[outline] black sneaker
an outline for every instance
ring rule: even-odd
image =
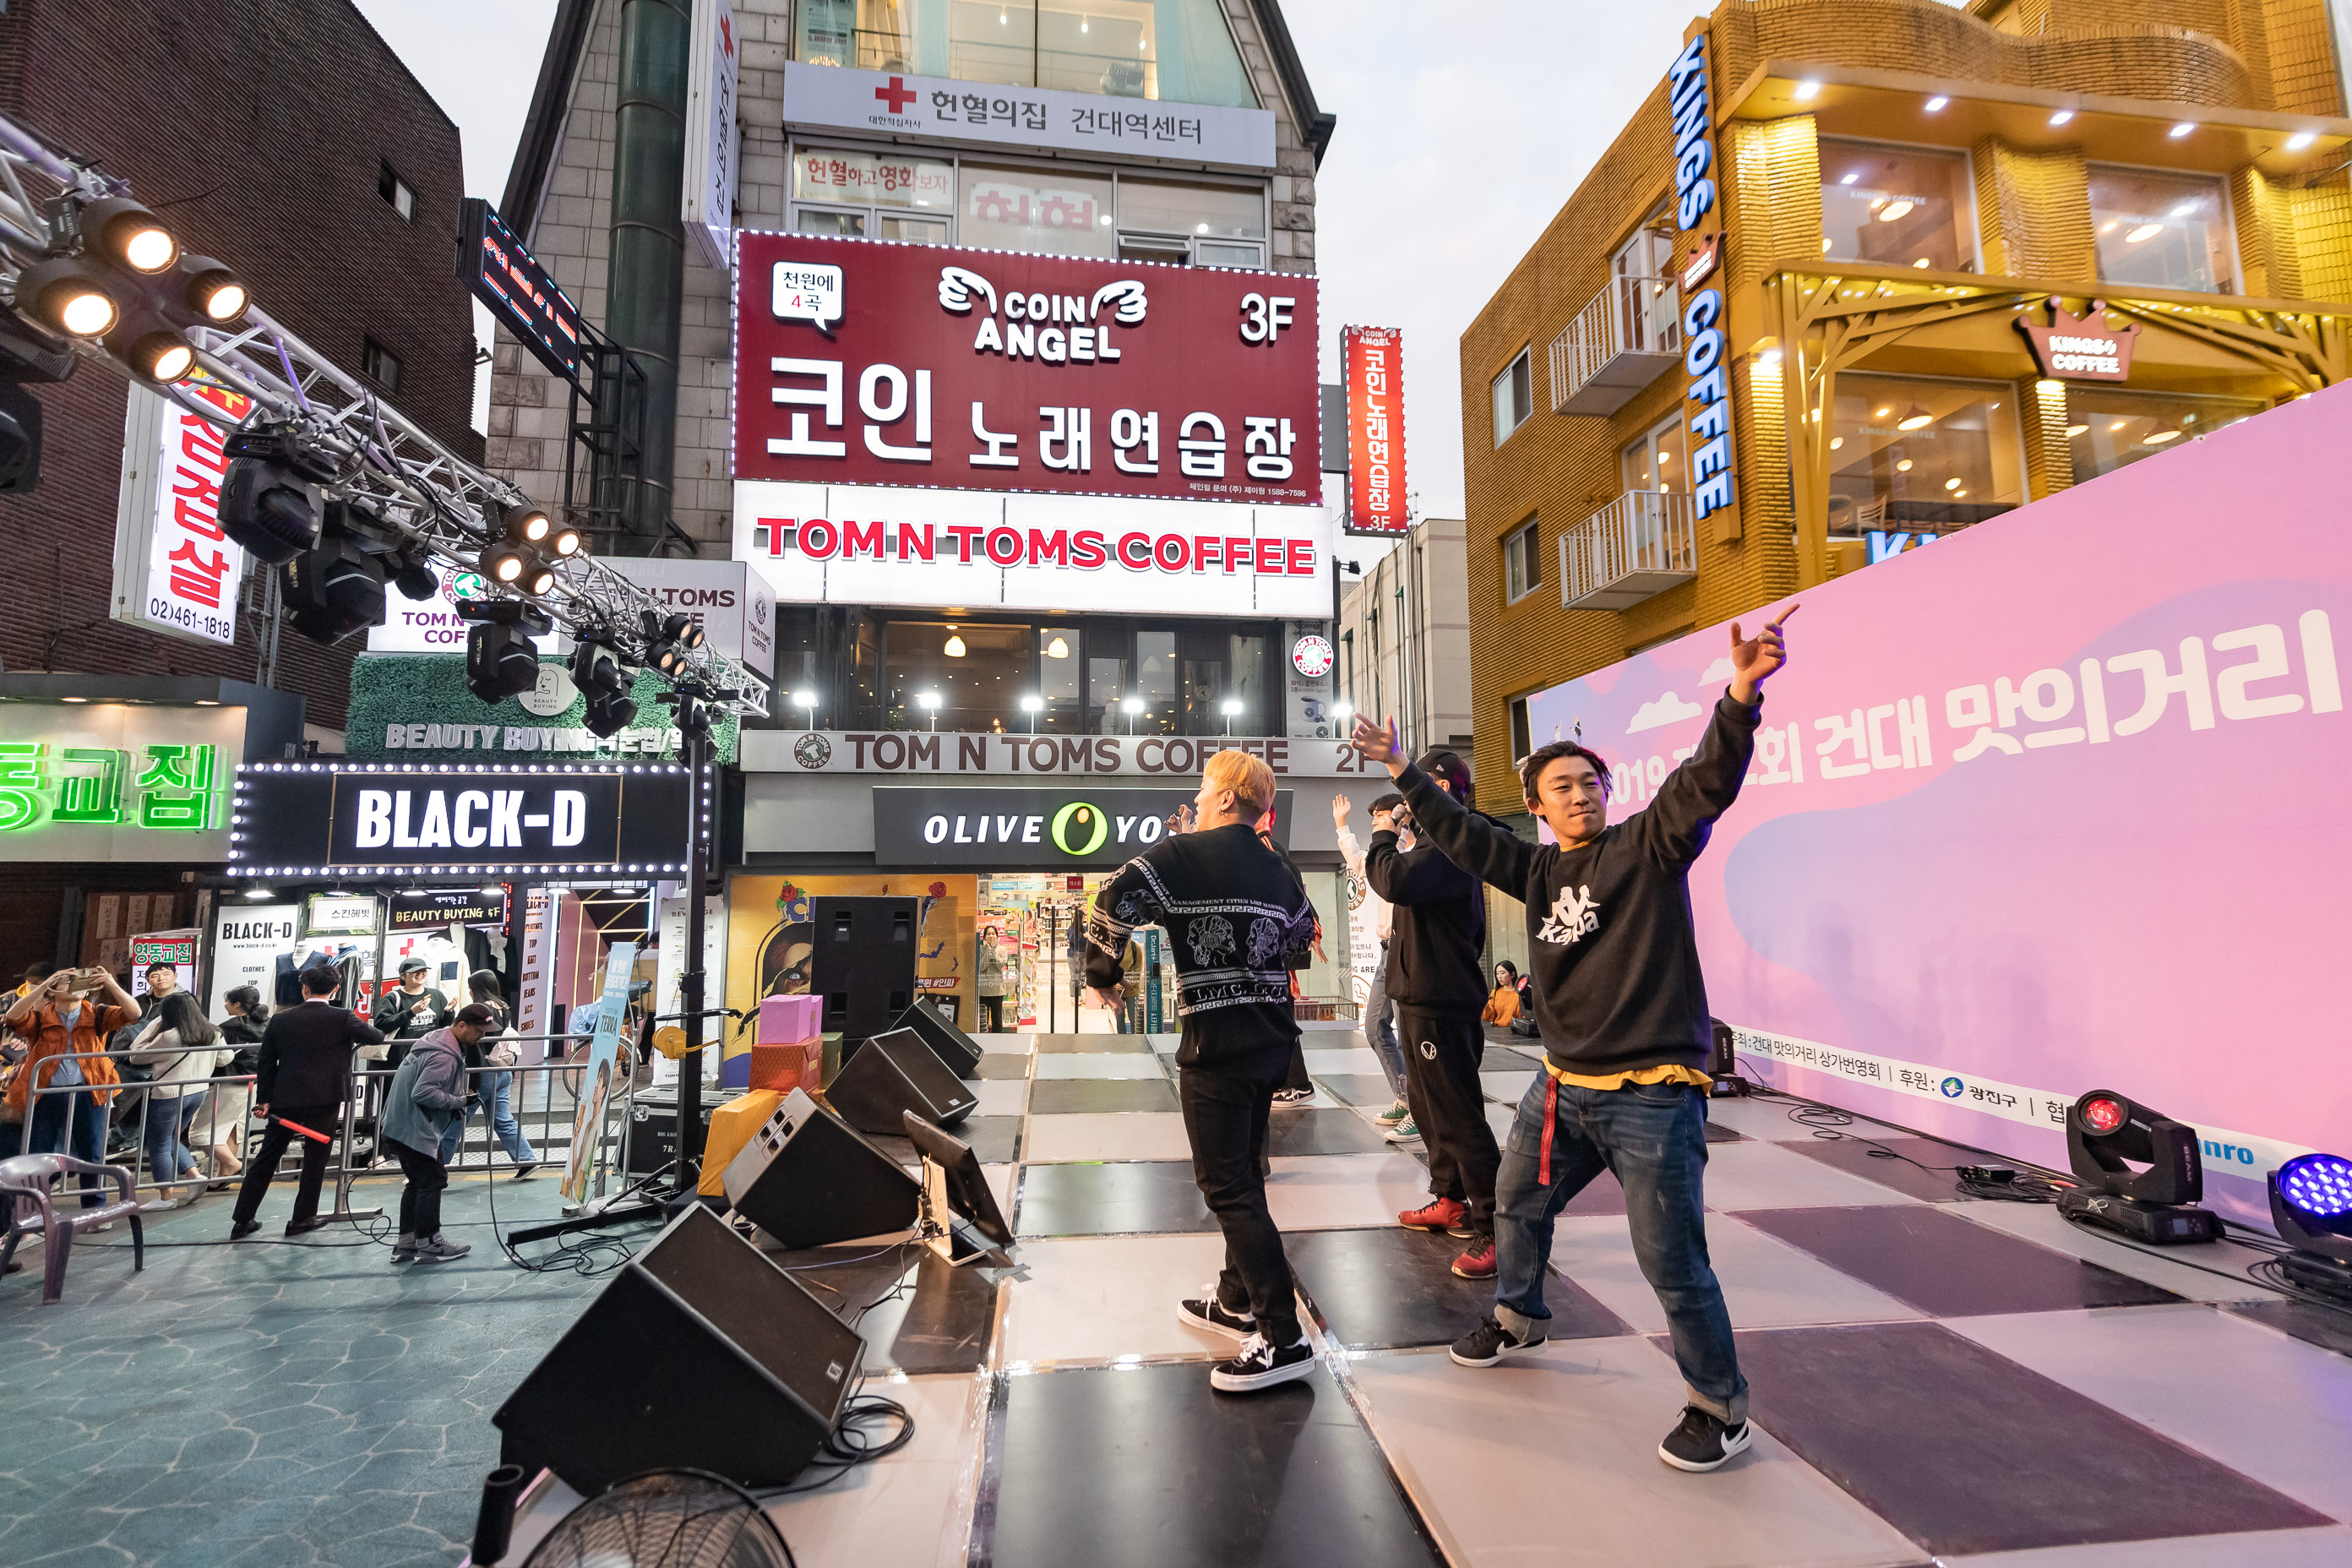
[[[1696,1406],[1686,1406],[1680,1425],[1662,1441],[1658,1456],[1670,1466],[1687,1472],[1706,1472],[1719,1468],[1731,1458],[1751,1446],[1753,1433],[1746,1421],[1731,1426]]]
[[[1304,1340],[1286,1348],[1276,1349],[1261,1335],[1253,1332],[1243,1343],[1239,1356],[1213,1364],[1211,1374],[1212,1387],[1220,1392],[1251,1392],[1307,1376],[1315,1369],[1316,1356],[1311,1345]]]
[[[1245,1312],[1235,1312],[1223,1308],[1216,1299],[1216,1285],[1213,1282],[1204,1289],[1202,1298],[1181,1300],[1178,1313],[1180,1321],[1191,1326],[1228,1336],[1238,1342],[1245,1340],[1256,1331],[1254,1316]]]
[[[1472,1332],[1454,1342],[1448,1352],[1451,1359],[1458,1365],[1475,1368],[1494,1367],[1507,1356],[1529,1354],[1542,1349],[1548,1341],[1540,1331],[1531,1330],[1528,1338],[1516,1337],[1490,1315]]]
[[[1316,1091],[1313,1088],[1276,1089],[1271,1098],[1276,1104],[1304,1104],[1312,1101]]]

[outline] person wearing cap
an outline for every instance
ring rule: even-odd
[[[412,955],[400,964],[398,988],[381,996],[374,1010],[373,1024],[392,1043],[386,1065],[397,1068],[419,1039],[450,1023],[450,1001],[444,994],[425,983],[432,965]]]
[[[382,1122],[383,1145],[398,1160],[406,1181],[400,1205],[399,1232],[393,1252],[393,1262],[439,1263],[465,1256],[471,1247],[450,1242],[440,1234],[440,1200],[448,1178],[440,1152],[444,1134],[451,1123],[462,1118],[468,1094],[467,1054],[499,1020],[489,1006],[473,1002],[457,1012],[450,1023],[416,1039],[394,1077],[386,1096]]]

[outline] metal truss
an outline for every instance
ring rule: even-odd
[[[484,550],[502,538],[501,510],[530,500],[509,481],[467,461],[255,305],[233,330],[199,325],[184,333],[196,351],[196,368],[184,382],[160,391],[184,410],[226,429],[290,426],[311,449],[331,457],[340,470],[326,495],[351,504],[438,566],[473,573]],[[78,210],[95,200],[131,195],[128,182],[107,175],[10,118],[0,114],[0,286],[12,301],[20,270],[79,244]],[[667,606],[600,559],[584,553],[551,562],[556,582],[547,594],[526,603],[573,634],[612,631],[635,643],[645,612],[665,619]],[[707,646],[695,651],[678,683],[694,686],[717,706],[742,716],[767,714],[767,684]],[[26,322],[40,338],[104,364],[138,386],[151,386],[98,341],[57,338]],[[206,388],[248,400],[241,419],[200,394]]]

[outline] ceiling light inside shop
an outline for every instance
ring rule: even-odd
[[[1956,490],[1959,489],[1961,482],[1957,477],[1947,480],[1944,487],[1948,490]]]
[[[2286,150],[2293,152],[2302,151],[2311,146],[2316,139],[2316,132],[2306,131],[2294,133],[2285,143]]]
[[[2167,216],[2172,218],[2187,218],[2196,215],[2199,205],[2196,201],[2190,200],[2179,204],[2170,210]]]
[[[1930,267],[1930,259],[1923,257],[1916,259],[1913,264],[1916,268],[1924,269]]]
[[[1824,253],[1829,252],[1833,247],[1833,242],[1830,237],[1825,236],[1822,242],[1822,248]]]
[[[2053,127],[2062,126],[2069,122],[2074,117],[2074,110],[2063,109],[2053,113],[2048,122]]]
[[[2069,425],[2066,428],[2066,434],[2071,438],[2086,433],[2089,427],[2087,424],[2076,423]]]
[[[1921,428],[1933,422],[1934,416],[1920,405],[1913,403],[1896,426],[1899,430],[1909,431]]]
[[[1914,466],[1914,459],[1905,458],[1898,461],[1895,465],[1896,472],[1908,472]]]
[[[964,658],[967,652],[967,646],[959,635],[950,635],[943,647],[943,654],[949,658]]]
[[[2143,439],[2144,444],[2151,446],[2162,445],[2180,438],[2185,432],[2177,426],[2166,425],[2150,431]]]
[[[1893,412],[1891,405],[1878,407],[1874,411],[1873,417],[1881,419],[1888,417]]]
[[[2119,220],[2111,219],[2100,226],[2099,233],[2105,234],[2113,232],[2118,226]]]
[[[1949,99],[1943,95],[1938,95],[1929,98],[1924,106],[1926,111],[1931,113],[1938,112],[1948,105]]]
[[[2126,421],[2122,419],[2118,419],[2110,423],[2108,429],[2111,434],[2119,432],[2125,428]]]
[[[1792,94],[1795,100],[1800,102],[1811,101],[1818,95],[1822,84],[1816,80],[1806,80],[1795,84]]]
[[[247,890],[242,896],[247,900],[257,901],[266,900],[275,897],[274,891],[266,889],[255,888]]]
[[[1850,186],[1855,184],[1859,176],[1859,171],[1850,171],[1841,177],[1840,184]]]
[[[1049,643],[1045,650],[1046,657],[1058,659],[1070,658],[1070,650],[1066,641],[1063,637],[1055,636]]]
[[[2173,126],[2168,134],[2171,139],[2179,139],[2185,137],[2196,129],[2194,122],[2181,122]]]
[[[1833,437],[1830,444],[1830,450],[1839,450],[1843,445],[1843,437]]]
[[[1879,210],[1877,216],[1878,221],[1885,222],[1895,221],[1912,212],[1916,205],[1911,198],[1896,198]]]
[[[1965,489],[1960,489],[1953,492],[1955,499],[1965,499],[1969,493]]]

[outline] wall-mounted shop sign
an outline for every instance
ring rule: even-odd
[[[2105,327],[2105,301],[2094,298],[2082,316],[2072,315],[2054,296],[2049,301],[2051,321],[2045,325],[2020,314],[2013,322],[2026,338],[2043,375],[2063,380],[2120,382],[2128,380],[2132,349],[2141,326],[2136,321],[2117,331]]]
[[[332,893],[311,894],[306,905],[305,930],[310,936],[373,934],[378,927],[378,901],[372,896]]]
[[[263,763],[239,769],[228,871],[234,876],[365,874],[450,876],[677,873],[686,862],[688,782],[683,767],[658,763],[552,765],[501,769]]]
[[[876,863],[1056,870],[1118,866],[1161,839],[1169,816],[1194,800],[1191,790],[963,789],[942,791],[883,786],[873,790]],[[1277,790],[1273,833],[1276,843],[1287,847],[1291,791]]]
[[[226,707],[187,709],[111,702],[70,703],[0,700],[0,861],[211,862],[226,858],[228,778],[243,751],[246,710]]]
[[[1321,499],[1316,279],[1309,276],[745,231],[736,270],[733,476],[739,479],[1316,505]]]
[[[1328,638],[1318,634],[1309,634],[1298,637],[1292,647],[1291,665],[1297,673],[1309,679],[1318,680],[1329,673],[1336,661],[1336,650]]]
[[[1733,504],[1735,455],[1732,449],[1727,341],[1723,323],[1725,299],[1719,287],[1686,295],[1684,318],[1691,491],[1698,518]],[[1717,184],[1710,175],[1717,159],[1711,111],[1707,34],[1700,32],[1670,68],[1668,80],[1672,105],[1677,228],[1685,233],[1698,230],[1693,247],[1712,251],[1719,237],[1720,220],[1709,216],[1717,208]]]
[[[745,732],[741,766],[747,773],[908,773],[1072,778],[1108,775],[1194,777],[1219,750],[1235,747],[1264,759],[1277,777],[1360,777],[1368,772],[1362,758],[1342,741],[1295,738],[1041,735],[919,731],[860,732],[763,730]]]
[[[223,444],[227,427],[251,412],[250,399],[222,388],[190,384],[181,389],[185,395],[217,410],[223,423],[204,417],[156,391],[134,384],[128,397],[119,496],[111,618],[167,635],[229,647],[236,643],[237,597],[244,569],[244,552],[224,533],[218,520],[220,488],[228,468]]]
[[[562,658],[542,656],[540,684],[531,691],[494,703],[484,703],[465,686],[463,653],[391,655],[371,653],[354,661],[346,728],[346,754],[361,760],[481,763],[518,760],[593,762],[675,760],[683,754],[682,735],[669,721],[675,711],[655,700],[669,683],[651,672],[640,672],[632,693],[638,705],[638,722],[608,737],[597,737],[585,728],[585,703]],[[711,759],[723,764],[734,759],[739,721],[730,716],[715,721],[710,735]]]
[[[1344,327],[1342,345],[1347,406],[1349,494],[1347,532],[1393,536],[1411,531],[1407,501],[1404,412],[1402,391],[1402,333],[1397,328]]]
[[[782,121],[790,127],[831,129],[923,140],[1112,153],[1263,169],[1276,164],[1275,115],[1269,110],[1118,96],[1116,86],[1098,93],[1064,91],[853,68],[845,62],[856,57],[855,6],[838,5],[838,24],[820,16],[805,22],[805,47],[823,54],[825,60],[785,63]],[[1139,94],[1144,69],[1132,54],[1124,61],[1105,58],[1108,79],[1130,71]],[[1022,68],[1027,69],[1028,45],[1021,45]],[[945,31],[940,32],[940,63],[945,64]]]
[[[457,272],[470,291],[546,368],[572,381],[578,381],[580,354],[586,330],[579,310],[488,203],[481,198],[467,198],[461,205]]]
[[[742,561],[609,557],[602,563],[646,591],[668,612],[688,614],[704,630],[710,648],[763,677],[772,677],[774,666],[774,597],[763,578]]]
[[[740,57],[730,0],[705,0],[692,7],[689,94],[688,106],[682,218],[686,233],[704,264],[720,271],[729,267],[737,184],[740,131],[737,121]]]
[[[411,889],[392,893],[389,907],[389,930],[395,931],[456,925],[502,925],[507,916],[507,895],[503,889]]]

